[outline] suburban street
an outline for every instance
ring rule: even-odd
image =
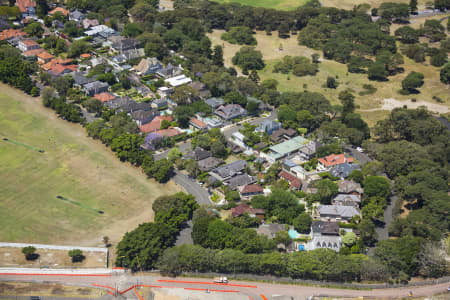
[[[191,180],[188,176],[178,171],[176,171],[176,175],[172,178],[175,182],[186,190],[186,192],[195,196],[195,198],[199,205],[210,205],[214,203],[209,199],[209,194],[207,190],[198,184],[195,180]]]
[[[173,288],[198,291],[199,295],[203,295],[209,292],[208,299],[217,299],[214,295],[219,295],[223,297],[223,293],[227,293],[227,299],[239,299],[232,296],[244,295],[251,299],[257,300],[264,299],[277,299],[276,295],[282,295],[294,297],[290,299],[306,299],[310,296],[335,297],[376,297],[380,298],[399,297],[408,297],[411,290],[415,297],[424,296],[429,296],[446,292],[447,291],[448,283],[417,287],[411,286],[399,288],[389,288],[366,290],[356,290],[310,286],[276,284],[253,282],[232,281],[227,284],[214,284],[212,279],[186,278],[177,278],[163,277],[156,274],[152,275],[133,275],[125,273],[118,275],[106,276],[48,276],[26,275],[0,275],[0,281],[18,281],[47,282],[45,283],[53,282],[81,286],[102,286],[107,292],[115,291],[122,292],[125,297],[135,299],[136,296],[132,287],[135,285],[148,286],[157,289],[173,289]]]

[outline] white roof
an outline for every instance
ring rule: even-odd
[[[181,75],[171,78],[165,80],[165,82],[169,83],[171,86],[176,87],[186,84],[190,83],[193,81],[188,77],[187,77],[184,75]]]
[[[87,31],[85,31],[85,34],[89,36],[99,34],[97,33],[103,32],[107,32],[114,33],[114,30],[105,25],[99,25],[91,27],[91,29]]]
[[[237,139],[242,140],[242,142],[245,138],[245,137],[242,133],[238,132],[235,132],[231,135]]]

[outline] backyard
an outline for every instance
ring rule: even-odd
[[[39,98],[32,98],[8,86],[0,84],[0,181],[0,240],[11,242],[36,242],[50,244],[63,244],[85,246],[95,246],[102,245],[102,237],[107,235],[112,243],[119,241],[125,232],[132,230],[139,224],[153,220],[152,201],[159,196],[176,192],[180,189],[171,181],[163,186],[148,178],[138,169],[119,161],[114,154],[98,141],[86,137],[86,132],[81,126],[59,119],[53,111],[44,108]],[[36,149],[43,149],[42,153]]]

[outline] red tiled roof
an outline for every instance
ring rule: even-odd
[[[200,128],[208,127],[207,126],[207,124],[202,121],[195,118],[191,118],[190,121],[192,123],[196,126]]]
[[[39,44],[32,40],[23,40],[19,42],[21,43],[28,47],[31,46],[37,46],[35,45],[39,46]]]
[[[72,61],[72,59],[68,59],[57,58],[53,59],[47,63],[41,66],[42,69],[46,71],[47,71],[53,68],[57,65],[67,65],[71,63]]]
[[[241,192],[241,194],[256,193],[261,193],[263,192],[263,188],[258,184],[252,184],[244,186]]]
[[[106,102],[115,99],[115,96],[110,93],[106,92],[102,92],[104,93],[96,94],[92,97],[102,102]]]
[[[341,164],[348,162],[353,162],[353,158],[346,158],[344,154],[331,154],[331,155],[321,158],[318,159],[319,162],[326,167],[329,167]]]
[[[69,11],[61,7],[56,7],[56,8],[52,10],[47,14],[52,15],[56,13],[56,12],[60,12],[64,15],[67,16],[69,13]]]
[[[45,60],[54,58],[55,57],[46,51],[43,51],[37,55],[40,58]]]
[[[75,65],[66,65],[56,64],[56,65],[52,67],[49,71],[56,75],[62,74],[65,70],[75,71],[77,70],[77,66]]]
[[[233,217],[237,217],[243,215],[244,213],[248,213],[258,215],[264,215],[265,212],[264,209],[258,209],[252,208],[247,204],[244,203],[231,209],[232,218]]]
[[[45,50],[41,48],[37,48],[39,49],[34,49],[26,51],[23,53],[25,56],[30,57],[38,56],[43,52],[45,52]]]
[[[27,7],[36,7],[36,2],[33,0],[16,0],[16,6],[18,6],[20,11],[21,12],[23,13],[27,12]]]
[[[82,58],[90,58],[91,56],[92,55],[88,53],[84,53],[79,56]]]
[[[155,131],[155,133],[162,135],[160,136],[171,137],[176,136],[182,133],[177,129],[172,127],[167,129],[159,130]]]
[[[302,185],[302,181],[298,178],[292,174],[288,173],[288,172],[283,170],[283,171],[280,172],[279,177],[288,181],[289,181],[291,189],[292,188],[300,189]]]
[[[173,119],[171,116],[156,116],[151,122],[144,125],[140,126],[140,130],[142,133],[146,133],[158,131],[159,130],[161,126],[161,122],[164,120],[166,120],[170,122],[174,120]]]
[[[0,40],[6,40],[11,38],[20,36],[23,37],[27,35],[26,33],[19,29],[6,29],[0,32]]]

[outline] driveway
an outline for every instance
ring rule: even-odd
[[[175,147],[178,147],[180,151],[184,154],[191,150],[191,142],[190,140],[186,140],[188,141],[178,143]],[[160,160],[166,158],[167,158],[168,152],[172,149],[168,149],[164,151],[159,153],[154,154],[153,156],[155,160]]]
[[[350,146],[346,145],[344,145],[344,150],[347,154],[348,153],[357,160],[361,164],[359,165],[363,165],[371,161],[371,159],[366,153],[362,153],[358,151]]]
[[[186,175],[178,171],[176,171],[175,175],[172,179],[179,185],[184,188],[187,193],[194,195],[195,198],[199,205],[210,205],[214,203],[209,199],[209,194],[207,190],[198,184],[195,180],[191,179]]]

